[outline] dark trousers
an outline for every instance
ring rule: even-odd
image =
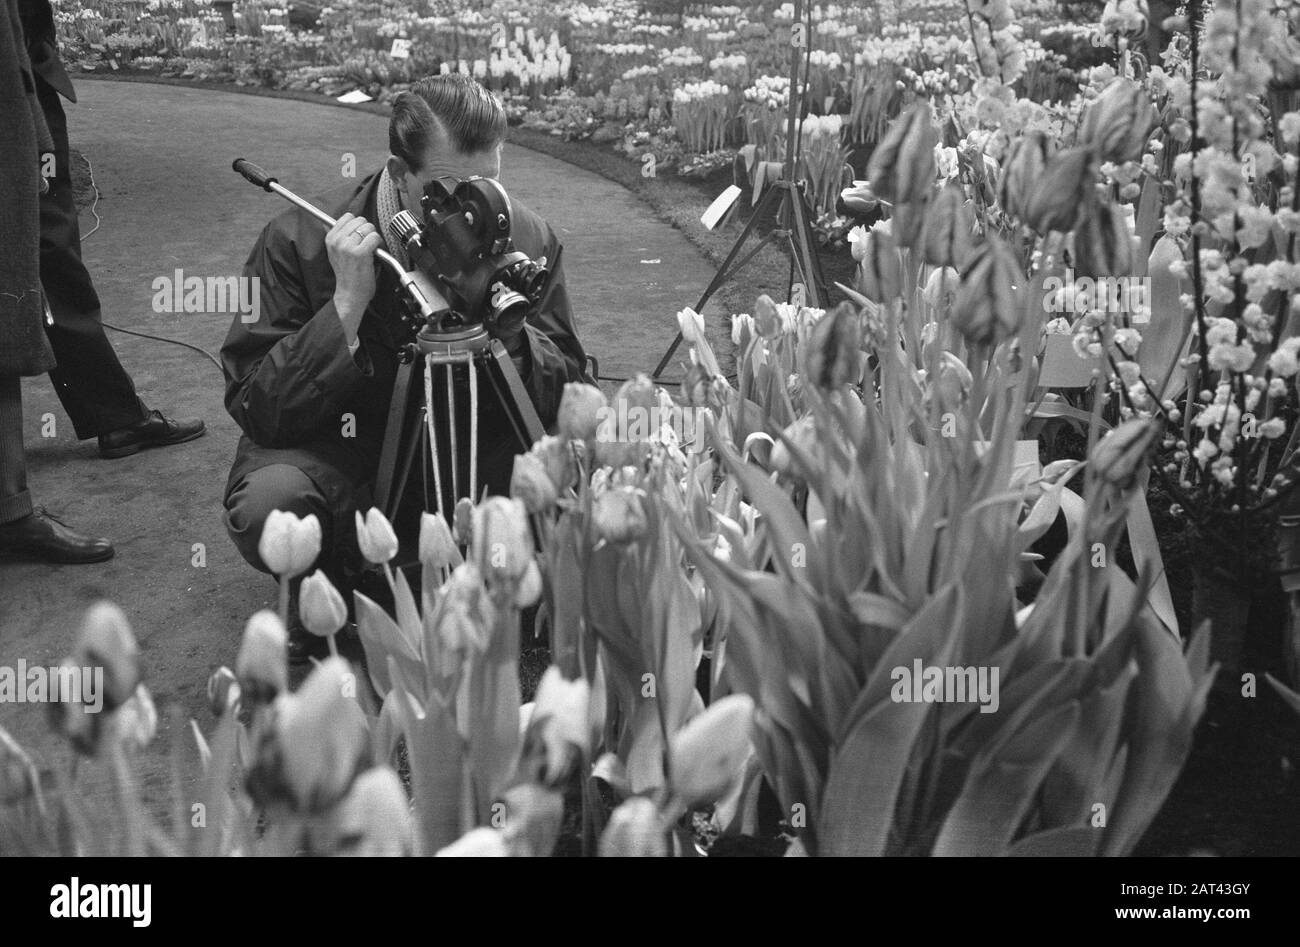
[[[23,442],[23,421],[21,401],[21,378],[16,375],[0,375],[0,525],[23,518],[32,512],[31,498],[27,488],[25,457]]]
[[[98,295],[81,258],[79,222],[72,187],[66,117],[58,93],[42,79],[37,78],[39,100],[55,144],[55,176],[50,179],[50,191],[40,199],[40,269],[42,284],[54,322],[45,328],[58,364],[50,373],[54,388],[80,440],[127,427],[144,419],[146,411],[129,376],[104,332]]]

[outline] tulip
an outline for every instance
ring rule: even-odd
[[[147,688],[142,683],[136,689],[131,698],[119,707],[112,717],[114,736],[121,744],[131,750],[145,749],[157,734],[157,711]]]
[[[576,761],[590,750],[589,706],[590,690],[588,682],[581,677],[573,681],[565,680],[559,668],[552,664],[543,675],[536,692],[533,709],[529,722],[530,745],[539,744],[529,755],[542,757],[538,780],[550,786],[559,786],[566,780]]]
[[[712,375],[722,374],[706,337],[703,316],[689,307],[680,311],[677,317],[682,338],[690,347],[696,361],[700,364]]]
[[[930,188],[934,178],[934,148],[938,140],[931,117],[929,103],[921,101],[896,120],[873,153],[868,168],[868,180],[876,195],[895,204],[902,204],[916,199]]]
[[[441,849],[436,853],[436,857],[506,857],[509,853],[506,838],[500,830],[489,827],[480,827],[470,831],[455,842]]]
[[[609,488],[595,498],[592,504],[592,526],[598,538],[616,544],[628,543],[643,535],[648,525],[647,519],[642,500],[635,487],[625,487]]]
[[[540,459],[531,452],[515,456],[510,486],[510,495],[521,500],[529,513],[541,513],[550,509],[557,503],[558,495],[555,486]]]
[[[398,774],[386,766],[378,766],[367,770],[356,778],[349,793],[331,815],[331,828],[336,840],[334,854],[367,857],[401,857],[411,855],[414,849],[414,827],[404,787]]]
[[[922,290],[922,297],[924,302],[931,307],[936,309],[951,302],[960,281],[959,272],[951,267],[935,268],[930,274]]]
[[[1016,142],[1007,160],[998,188],[998,200],[1004,212],[1014,218],[1025,218],[1030,197],[1035,191],[1055,150],[1052,140],[1043,132],[1028,132]]]
[[[689,807],[715,801],[725,794],[741,771],[750,751],[750,735],[754,711],[754,702],[747,694],[732,694],[717,701],[689,722],[673,736],[670,742],[669,761],[672,791],[679,802]]]
[[[565,383],[557,416],[557,429],[561,437],[573,440],[592,440],[595,436],[600,410],[606,406],[607,402],[604,394],[596,387],[582,383]]]
[[[272,611],[262,610],[255,613],[247,622],[235,664],[235,672],[240,684],[241,692],[247,694],[252,704],[267,704],[287,689],[287,633],[279,617]]]
[[[626,405],[626,414],[630,417],[637,411],[648,412],[659,405],[655,384],[646,373],[638,373],[635,377],[623,383],[615,394],[611,407]],[[700,333],[702,334],[702,317],[692,313],[697,318],[701,319]],[[694,320],[686,319],[687,324],[694,325]]]
[[[762,294],[756,301],[754,314],[755,326],[756,330],[761,337],[767,340],[771,340],[777,337],[783,330],[783,323],[775,302],[768,295]]]
[[[516,607],[522,609],[530,607],[539,601],[542,591],[542,579],[540,570],[535,560],[531,560],[528,565],[523,575],[519,580],[515,588],[513,602]]]
[[[1095,446],[1089,458],[1089,465],[1103,482],[1122,489],[1130,488],[1135,481],[1137,471],[1160,432],[1159,425],[1147,419],[1132,419],[1122,423],[1100,439]]]
[[[800,418],[787,427],[783,432],[783,438],[779,439],[771,451],[769,463],[772,469],[791,479],[801,479],[801,473],[795,465],[792,453],[785,443],[786,438],[815,465],[820,465],[823,454],[815,416],[810,414]]]
[[[1068,232],[1074,227],[1081,211],[1094,191],[1095,159],[1091,148],[1083,146],[1064,150],[1051,158],[1025,206],[1023,221],[1040,234],[1045,235],[1052,231]]]
[[[1075,228],[1074,239],[1074,270],[1079,277],[1128,276],[1132,267],[1132,244],[1125,215],[1120,208],[1112,204],[1094,200]]]
[[[936,266],[951,266],[960,268],[968,257],[973,247],[974,218],[961,187],[955,184],[949,184],[943,188],[928,210],[923,231],[922,256],[926,262]]]
[[[891,237],[897,246],[903,248],[911,248],[917,246],[921,239],[929,211],[931,191],[922,191],[912,202],[895,206],[891,216],[887,223]]]
[[[692,364],[687,367],[681,385],[682,397],[688,407],[702,407],[708,405],[708,396],[712,380],[703,367],[697,364]]]
[[[974,378],[967,366],[951,352],[943,351],[940,355],[940,359],[934,384],[941,404],[944,410],[952,410],[963,404],[971,389]]]
[[[1087,108],[1082,118],[1079,133],[1080,142],[1089,145],[1103,161],[1119,164],[1139,159],[1159,118],[1145,89],[1135,81],[1123,77],[1113,80]]]
[[[525,782],[506,791],[503,797],[506,815],[502,836],[511,855],[521,857],[547,857],[552,854],[561,832],[564,820],[564,796],[561,791]]]
[[[845,188],[841,191],[840,198],[847,212],[854,215],[865,216],[879,205],[879,200],[873,192],[867,181],[855,180],[852,187]]]
[[[649,798],[638,796],[626,800],[612,812],[599,842],[599,856],[604,857],[665,857],[668,852],[665,838],[666,828],[663,823],[663,818],[657,806]]]
[[[489,633],[495,622],[496,611],[484,586],[481,573],[473,562],[464,562],[453,570],[438,599],[432,619],[433,625],[445,647],[452,652],[463,652],[471,648],[482,652],[487,646]]]
[[[873,227],[866,240],[864,257],[859,266],[860,279],[859,285],[864,295],[876,302],[889,304],[901,296],[903,275],[899,252],[887,228]]]
[[[1101,17],[1101,29],[1103,36],[1123,37],[1131,41],[1140,40],[1146,33],[1149,17],[1149,9],[1147,0],[1106,0]]]
[[[234,672],[227,667],[221,666],[209,677],[206,690],[210,708],[215,717],[220,718],[239,707],[240,693],[238,680]]]
[[[310,632],[318,636],[330,638],[346,625],[348,612],[343,597],[324,573],[319,570],[303,579],[299,589],[299,618],[303,626]]]
[[[533,444],[530,453],[538,459],[558,496],[563,495],[575,484],[578,476],[573,447],[567,440],[548,434]]]
[[[316,667],[295,694],[278,696],[274,706],[274,723],[268,736],[271,744],[261,746],[253,769],[249,774],[249,790],[260,803],[285,801],[298,813],[323,813],[345,798],[367,757],[369,745],[366,720],[353,695],[357,681],[346,660],[332,655]]]
[[[974,252],[963,277],[952,308],[952,323],[971,345],[990,346],[1015,333],[1019,326],[1022,308],[1017,290],[1021,279],[1018,265],[1008,246],[991,234]]]
[[[462,557],[445,518],[439,513],[426,513],[421,515],[418,549],[418,555],[423,566],[432,569],[452,569],[462,561]]]
[[[816,323],[804,351],[804,375],[823,392],[830,392],[858,381],[861,375],[863,330],[861,317],[855,306],[843,301],[833,311]]]
[[[454,507],[453,524],[453,537],[463,546],[467,546],[472,542],[473,530],[473,520],[474,504],[467,498],[460,498]]]
[[[384,565],[396,556],[399,546],[398,540],[390,523],[378,508],[372,507],[363,518],[359,510],[355,512],[356,531],[361,553],[366,560],[377,565]]]
[[[474,559],[489,584],[497,581],[516,582],[521,578],[532,559],[534,545],[524,503],[520,499],[491,496],[473,510]]]
[[[305,572],[314,562],[320,553],[322,537],[321,527],[318,519],[313,513],[302,519],[290,512],[278,510],[271,512],[265,521],[259,541],[259,556],[268,570],[283,579],[292,578]]]
[[[96,603],[86,613],[72,656],[74,662],[82,667],[103,668],[103,710],[111,712],[131,698],[141,679],[139,649],[135,637],[123,612],[114,604],[105,601]]]

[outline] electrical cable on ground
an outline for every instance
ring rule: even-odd
[[[102,324],[107,328],[122,333],[146,339],[184,347],[203,355],[216,366],[219,371],[223,370],[220,361],[208,351],[192,344],[183,341],[123,328],[103,320]],[[90,210],[96,221],[95,226],[79,239],[83,243],[99,229],[103,220],[97,212],[97,204],[101,194],[95,181],[91,161],[82,153],[81,158],[86,163],[91,187],[94,193],[94,198],[91,205]]]

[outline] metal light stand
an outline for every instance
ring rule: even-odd
[[[779,241],[786,245],[790,258],[790,271],[786,296],[792,296],[797,281],[805,287],[807,304],[824,309],[828,298],[826,279],[816,250],[810,211],[805,201],[801,183],[795,180],[799,117],[802,110],[802,94],[799,88],[799,63],[801,50],[810,42],[811,28],[803,28],[804,45],[796,42],[797,32],[792,28],[789,102],[782,178],[769,187],[754,207],[750,217],[724,261],[694,308],[700,314],[710,298],[766,245]],[[776,215],[777,226],[762,237],[743,258],[739,258],[743,247],[769,213]],[[656,367],[652,377],[658,381],[683,339],[680,330]],[[804,0],[794,0],[793,25],[803,26]]]

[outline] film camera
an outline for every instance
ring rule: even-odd
[[[437,179],[426,186],[422,199],[423,227],[412,213],[401,210],[389,223],[389,232],[405,247],[414,266],[440,283],[451,311],[444,326],[482,324],[494,335],[498,325],[522,322],[528,309],[539,301],[548,276],[547,268],[516,249],[511,238],[512,216],[511,202],[503,187],[494,178],[474,177],[462,181],[454,178]]]

